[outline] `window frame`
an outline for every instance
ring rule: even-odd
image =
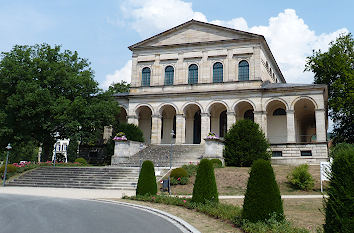
[[[147,66],[146,66],[142,68],[141,73],[142,77],[141,75],[141,86],[144,87],[149,87],[151,84],[151,68]],[[147,74],[147,73],[149,74],[148,79],[148,81],[145,75],[144,77],[144,73]],[[144,72],[144,70],[147,70],[148,68],[149,72]]]
[[[165,70],[164,83],[165,86],[170,86],[174,84],[174,70],[175,70],[174,66],[170,65],[167,65],[164,70]],[[171,71],[167,71],[168,68],[172,68],[172,70]],[[172,78],[170,75],[172,72]],[[170,74],[169,75],[169,76],[166,75]]]
[[[214,62],[212,67],[213,79],[213,83],[223,83],[223,71],[224,73],[223,66],[224,66],[222,62],[221,61],[218,61]],[[216,64],[217,65],[220,64],[221,66],[221,72],[220,71],[220,67],[216,67],[215,69]],[[220,79],[220,75],[221,73],[221,78]],[[217,72],[219,73],[216,73]],[[219,76],[216,76],[217,75]]]
[[[242,60],[238,63],[238,81],[249,81],[250,79],[250,68],[249,61],[248,61],[244,59]],[[243,71],[243,70],[247,67],[247,79],[243,77],[246,77],[245,75],[245,71]],[[240,63],[247,63],[247,66],[240,66],[243,65]],[[242,72],[242,73],[241,75],[241,70]]]

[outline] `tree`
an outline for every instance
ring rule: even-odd
[[[279,188],[276,182],[274,172],[269,161],[259,159],[253,163],[248,181],[247,188],[244,200],[242,218],[252,222],[263,221],[269,219],[274,213],[276,218],[276,219],[280,221],[284,218],[283,207],[281,198]]]
[[[156,195],[157,191],[157,186],[154,168],[154,166],[152,162],[148,160],[147,160],[143,162],[139,176],[136,192],[136,195]]]
[[[314,83],[319,84],[326,84],[328,87],[328,100],[329,114],[334,123],[334,144],[341,142],[354,143],[354,90],[354,40],[352,34],[345,34],[337,38],[335,42],[331,42],[328,52],[323,52],[320,50],[313,52],[313,55],[307,58],[306,71],[311,71],[315,74]]]
[[[113,94],[118,93],[128,93],[130,89],[130,83],[129,85],[126,81],[122,81],[117,83],[112,83],[109,87],[107,91]]]
[[[354,146],[347,145],[346,147],[341,146],[341,147],[334,151],[333,160],[331,167],[331,174],[327,193],[329,197],[325,202],[325,217],[324,232],[329,233],[341,232],[346,233],[353,232],[354,220]]]
[[[246,119],[237,121],[225,135],[225,143],[224,156],[226,165],[231,166],[251,166],[253,162],[257,159],[261,159],[270,160],[270,153],[266,150],[269,148],[269,144],[264,134],[260,129],[258,124],[250,120]]]
[[[202,159],[198,167],[197,172],[195,183],[193,189],[192,202],[200,203],[213,202],[218,202],[218,194],[216,182],[214,173],[214,169],[213,165],[211,161],[207,159]]]
[[[102,131],[105,125],[111,125],[120,108],[110,93],[106,93],[98,88],[98,84],[94,79],[94,73],[91,69],[87,60],[79,57],[77,52],[66,50],[62,51],[60,46],[51,46],[47,44],[42,44],[31,46],[14,46],[10,52],[1,53],[0,68],[0,103],[2,107],[0,111],[0,134],[1,148],[5,147],[8,142],[19,141],[25,142],[30,139],[38,145],[42,144],[42,160],[49,160],[55,141],[55,134],[59,132],[59,138],[69,138],[73,135],[79,134],[82,141],[88,140]]]

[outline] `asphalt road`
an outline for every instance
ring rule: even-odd
[[[20,195],[6,194],[0,194],[0,233],[131,233],[179,233],[183,232],[173,224],[165,219],[151,213],[130,207],[94,201],[58,198]]]

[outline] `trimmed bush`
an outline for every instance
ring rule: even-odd
[[[331,174],[329,184],[327,191],[329,198],[325,202],[325,211],[326,215],[325,219],[324,232],[329,233],[339,232],[346,233],[353,232],[354,220],[354,151],[354,147],[348,148],[344,150],[338,150],[334,155],[333,162],[331,168]]]
[[[193,190],[192,202],[199,203],[214,202],[218,202],[218,193],[215,178],[213,164],[207,159],[202,159],[198,167],[197,172],[196,178]]]
[[[223,166],[222,161],[219,159],[212,159],[210,160],[214,167],[215,168],[222,168]]]
[[[308,170],[309,166],[307,164],[303,164],[296,167],[289,173],[287,177],[288,181],[294,188],[307,191],[313,188],[314,186],[314,180]]]
[[[87,165],[88,164],[86,160],[83,158],[78,158],[74,160],[76,161],[74,162],[82,164],[83,165]]]
[[[199,165],[190,164],[188,165],[183,165],[182,168],[186,170],[189,177],[190,177],[196,174],[196,173],[198,166]]]
[[[143,133],[139,127],[134,124],[120,123],[114,128],[114,133],[113,135],[120,132],[124,132],[128,140],[136,141],[140,142],[144,142],[144,140]]]
[[[186,185],[188,183],[189,179],[188,177],[180,177],[176,178],[174,177],[170,177],[170,184],[173,185]]]
[[[264,221],[268,219],[273,215],[275,215],[278,221],[282,221],[284,218],[282,201],[281,198],[279,188],[276,182],[274,172],[269,161],[266,161],[261,159],[254,162],[251,169],[250,176],[248,180],[247,188],[244,200],[243,208],[242,219],[247,220],[251,222]]]
[[[17,171],[17,167],[11,164],[8,164],[7,167],[7,173],[13,173]],[[5,165],[2,165],[0,168],[0,173],[1,173],[0,175],[2,176],[4,172],[5,168]]]
[[[188,177],[188,175],[187,171],[183,168],[176,168],[172,170],[170,176],[177,179],[177,178]]]
[[[258,124],[250,120],[246,119],[237,121],[225,135],[225,147],[224,152],[225,164],[228,166],[251,166],[254,160],[260,159],[269,160],[271,157],[270,153],[266,150],[269,148],[269,144],[264,134],[260,129]]]
[[[147,160],[143,162],[142,167],[140,172],[136,191],[136,195],[155,195],[157,192],[157,187],[155,174],[153,162],[148,160]]]

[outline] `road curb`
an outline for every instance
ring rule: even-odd
[[[101,199],[96,199],[92,200],[92,199],[89,201],[95,201],[119,205],[126,206],[142,210],[159,216],[167,220],[173,224],[177,227],[183,232],[196,233],[202,233],[194,227],[193,226],[182,219],[166,212],[146,206],[129,203],[117,201]]]

